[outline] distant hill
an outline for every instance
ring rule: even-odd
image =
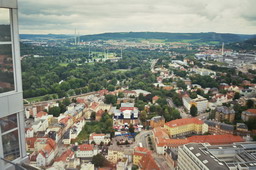
[[[59,34],[20,34],[20,38],[23,39],[36,40],[34,41],[39,40],[46,40],[53,39],[51,40],[66,39],[72,37],[71,35]]]
[[[204,42],[208,42],[212,41],[219,42],[226,42],[224,43],[233,42],[238,42],[246,40],[253,37],[253,35],[233,34],[213,33],[215,32],[203,33],[175,33],[155,32],[122,32],[118,33],[105,33],[101,34],[89,35],[81,36],[80,39],[84,41],[105,40],[111,40],[109,39],[115,40],[124,39],[128,40],[143,39],[159,39],[163,40],[167,42],[172,42],[176,41],[189,40],[191,40],[187,42],[198,42],[196,43]]]
[[[255,37],[241,42],[231,43],[227,44],[226,47],[234,50],[256,50],[256,36],[253,36]]]

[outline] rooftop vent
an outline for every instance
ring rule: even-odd
[[[196,154],[197,158],[198,157],[202,155],[199,153]]]
[[[204,164],[208,163],[208,160],[204,160],[203,162]]]
[[[195,147],[190,147],[189,150],[193,150],[194,148]]]

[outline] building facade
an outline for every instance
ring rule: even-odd
[[[193,105],[197,107],[198,113],[201,113],[207,110],[208,106],[208,100],[205,98],[199,95],[197,95],[197,98],[193,99],[192,99],[188,96],[186,96],[182,97],[183,105],[188,112],[189,112],[192,105]]]
[[[27,159],[25,139],[24,118],[24,114],[22,88],[21,70],[20,57],[19,36],[18,31],[18,9],[16,0],[0,0],[0,65],[1,65],[0,72],[0,106],[1,110],[0,115],[0,157],[6,160],[0,159],[0,165],[1,169],[12,169],[15,167],[6,161],[11,161],[13,163],[19,163],[24,160]]]
[[[171,138],[175,138],[175,137],[187,135],[192,133],[199,134],[203,134],[206,132],[208,132],[208,125],[204,124],[204,122],[203,121],[198,119],[199,118],[185,118],[183,119],[179,119],[173,120],[169,122],[165,123],[164,128],[167,130],[168,134]]]

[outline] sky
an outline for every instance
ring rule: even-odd
[[[39,1],[35,0],[18,0],[19,4],[19,15],[20,33],[25,34],[75,34],[75,28],[80,35],[101,33],[108,32],[140,32],[144,31],[157,32],[178,32],[183,33],[206,32],[231,33],[250,34],[256,34],[256,0],[43,0]]]

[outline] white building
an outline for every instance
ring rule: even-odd
[[[185,96],[182,98],[183,104],[183,105],[186,109],[189,112],[192,105],[195,105],[197,107],[198,113],[201,113],[205,111],[208,107],[208,100],[205,98],[199,95],[197,95],[197,98],[193,99],[192,100],[189,96]]]
[[[110,138],[110,134],[98,134],[92,133],[94,134],[90,134],[89,141],[89,143],[92,143],[93,140],[97,145],[100,145],[101,142],[103,142],[103,144],[107,144],[111,141]]]
[[[77,149],[76,153],[75,151],[76,157],[81,158],[92,158],[93,156],[98,154],[99,152],[97,148],[93,145],[87,144],[81,144],[83,145],[79,145],[77,148]]]

